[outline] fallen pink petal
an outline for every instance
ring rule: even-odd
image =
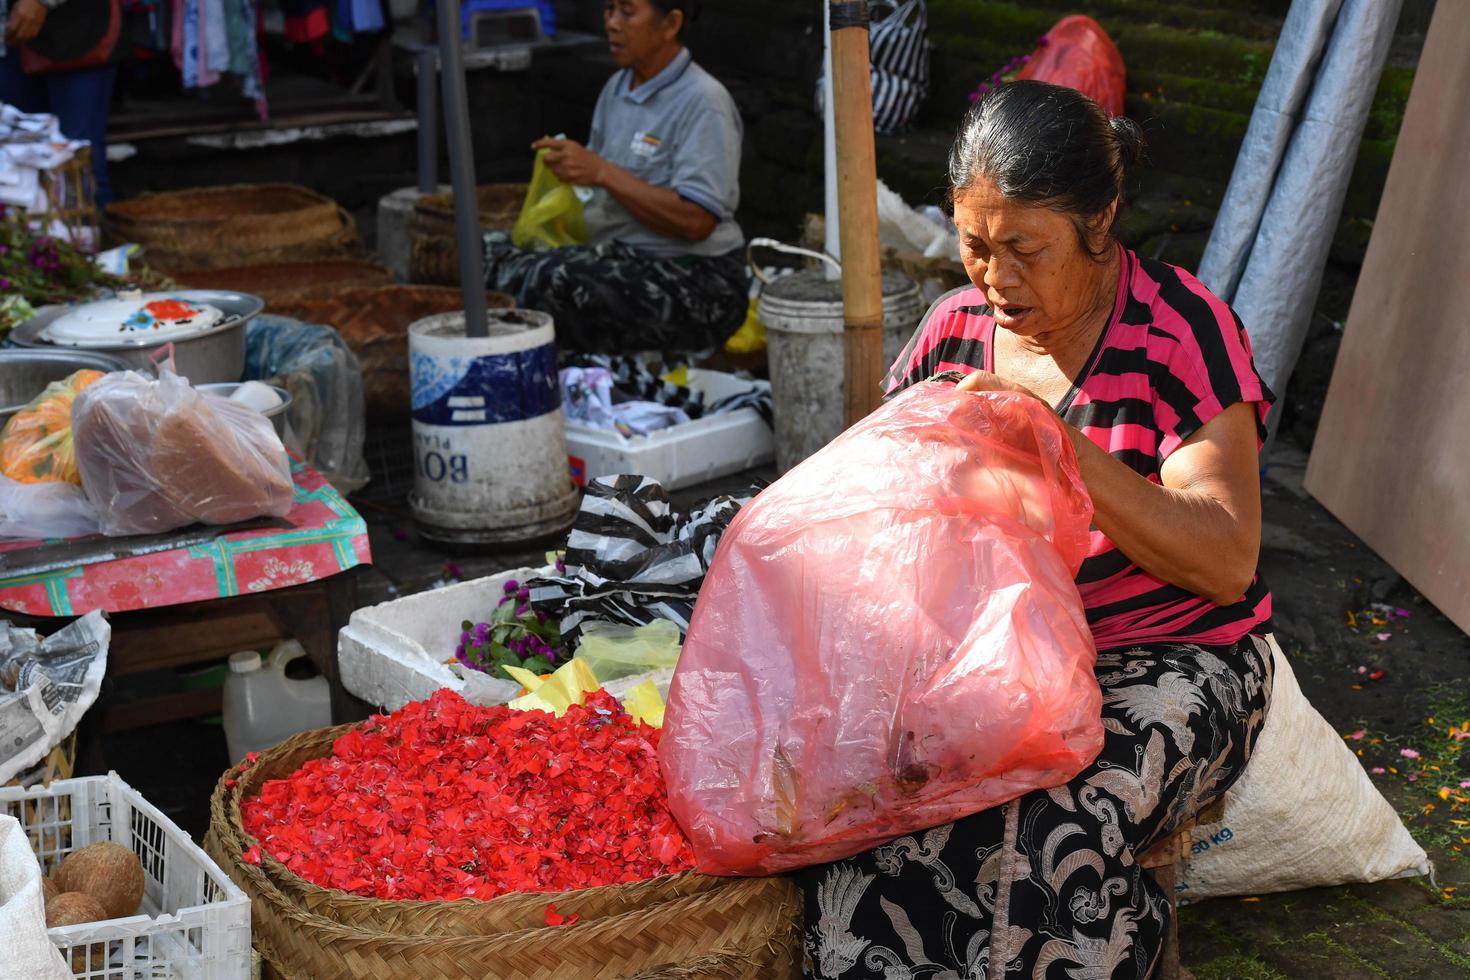
[[[1400,755],[1405,758],[1412,759],[1417,759],[1421,757],[1421,753],[1417,750],[1412,748],[1405,748],[1400,750]]]

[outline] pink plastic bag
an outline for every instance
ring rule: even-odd
[[[1018,75],[1018,79],[1034,79],[1073,88],[1093,100],[1111,116],[1123,115],[1126,80],[1126,67],[1121,53],[1104,29],[1092,18],[1082,15],[1071,15],[1060,20],[1045,36],[1045,44],[1036,50]]]
[[[891,401],[756,497],[733,521],[705,578],[670,693],[660,750],[672,810],[693,844],[700,871],[717,874],[762,875],[851,856],[894,837],[958,819],[1035,789],[1063,784],[1093,760],[1102,745],[1101,693],[1093,673],[1095,650],[1073,578],[1085,555],[1092,508],[1062,423],[1027,395],[959,392],[952,385],[926,381]]]

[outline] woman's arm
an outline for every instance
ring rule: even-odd
[[[1251,403],[1236,403],[1209,421],[1169,456],[1160,470],[1162,485],[1152,483],[1096,445],[1077,428],[1066,426],[1077,452],[1084,481],[1094,502],[1094,524],[1131,560],[1155,577],[1227,606],[1243,597],[1256,572],[1261,532],[1261,514],[1256,409]],[[986,372],[976,370],[958,385],[967,390],[1009,390],[1032,394],[1027,389]]]
[[[701,241],[709,237],[718,225],[715,215],[699,205],[685,199],[671,189],[652,185],[571,140],[543,139],[532,145],[536,149],[547,148],[546,163],[567,184],[603,188],[641,224],[655,232],[693,242]]]

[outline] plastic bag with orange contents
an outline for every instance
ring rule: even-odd
[[[0,474],[21,483],[64,482],[80,485],[80,476],[72,437],[71,412],[73,402],[80,392],[104,376],[104,371],[81,370],[60,381],[49,384],[44,391],[11,418],[0,433]]]
[[[942,382],[925,382],[904,392],[763,491],[741,510],[724,536],[703,584],[671,687],[660,754],[673,810],[706,873],[756,875],[841,859],[898,836],[949,822],[1037,789],[1065,783],[1093,760],[1102,745],[1101,693],[1093,672],[1095,651],[1074,577],[1086,554],[1092,507],[1062,422],[1040,402],[1020,394],[962,392]]]

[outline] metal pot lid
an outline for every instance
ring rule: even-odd
[[[78,348],[115,348],[121,346],[148,346],[198,337],[220,326],[227,319],[224,311],[195,297],[177,293],[150,293],[83,304],[57,317],[42,332],[41,339],[54,344]]]

